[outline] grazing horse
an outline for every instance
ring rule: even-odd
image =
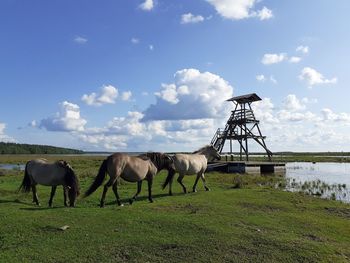
[[[169,195],[172,195],[171,187],[173,178],[176,172],[180,173],[177,180],[182,187],[185,194],[188,191],[182,181],[185,175],[197,174],[195,182],[193,186],[193,192],[196,192],[196,186],[198,182],[199,178],[201,178],[203,182],[205,190],[208,191],[210,190],[206,185],[204,174],[207,167],[207,162],[213,159],[220,160],[220,156],[216,149],[211,145],[207,145],[194,152],[191,154],[176,154],[172,157],[174,164],[175,169],[169,171],[167,178],[163,185],[163,190],[169,183]]]
[[[150,202],[153,202],[152,195],[152,188],[153,178],[161,169],[173,169],[172,160],[167,154],[159,153],[149,153],[138,156],[132,156],[122,153],[116,153],[109,156],[102,162],[97,175],[94,181],[90,187],[86,192],[84,197],[91,195],[98,187],[102,185],[107,172],[110,178],[106,184],[105,183],[100,203],[100,207],[104,207],[105,202],[105,198],[108,188],[112,186],[118,206],[122,205],[120,199],[117,189],[118,185],[118,179],[121,178],[129,182],[137,182],[137,192],[129,201],[130,205],[136,199],[141,190],[142,182],[143,180],[147,180],[148,184],[148,198]]]
[[[28,162],[25,167],[25,172],[23,180],[19,190],[22,190],[24,192],[30,192],[32,189],[33,197],[33,202],[40,206],[37,194],[36,185],[38,184],[48,186],[52,186],[50,198],[49,202],[49,206],[52,207],[52,203],[56,190],[57,186],[61,185],[63,186],[64,200],[64,205],[68,207],[67,198],[67,194],[69,198],[69,205],[74,208],[76,199],[79,194],[79,181],[72,168],[66,161],[61,160],[53,163],[49,163],[46,159],[36,159]]]

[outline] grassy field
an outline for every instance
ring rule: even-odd
[[[207,175],[208,184],[213,191],[204,192],[200,181],[197,193],[182,194],[178,184],[174,183],[173,191],[175,195],[170,197],[159,187],[166,177],[163,171],[156,179],[154,185],[154,203],[148,203],[146,196],[147,184],[144,184],[140,197],[132,206],[116,207],[113,192],[108,192],[106,207],[102,209],[98,207],[102,188],[88,198],[78,201],[76,208],[63,208],[63,195],[61,189],[57,191],[53,209],[47,207],[50,188],[41,186],[38,189],[41,207],[34,206],[31,202],[31,195],[18,194],[16,191],[22,179],[22,172],[12,171],[0,176],[0,262],[192,262],[350,262],[350,206],[336,201],[324,200],[296,193],[285,192],[274,187],[281,178],[246,175],[232,175],[213,173]],[[103,157],[92,157],[81,156],[64,158],[70,161],[80,178],[82,191],[88,187],[96,173]],[[124,202],[136,192],[136,185],[122,182],[119,191]],[[0,163],[23,163],[28,160],[28,156],[0,156]],[[195,177],[185,177],[185,183],[190,190]],[[62,231],[57,228],[68,224],[69,229]],[[49,157],[55,159],[60,157]]]

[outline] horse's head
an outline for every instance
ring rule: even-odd
[[[208,149],[209,153],[213,158],[215,160],[219,160],[217,161],[221,160],[221,157],[217,150],[213,145],[209,145]]]
[[[70,204],[70,206],[74,207],[76,202],[76,200],[80,193],[80,189],[78,177],[76,175],[73,169],[69,163],[65,161],[58,161],[59,165],[65,169],[65,183],[68,190],[68,196]]]
[[[145,154],[153,163],[157,168],[158,170],[159,171],[163,169],[167,169],[168,170],[172,168],[173,168],[174,163],[173,160],[170,155],[164,153],[154,152],[149,152]]]
[[[172,157],[171,156],[167,154],[163,154],[164,166],[164,168],[168,170],[173,169],[175,169],[174,165],[174,161]]]
[[[196,153],[205,155],[208,161],[215,160],[220,160],[221,158],[220,154],[218,152],[214,146],[212,145],[207,145],[196,151],[193,153]]]

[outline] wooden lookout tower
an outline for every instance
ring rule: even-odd
[[[219,128],[212,139],[211,144],[221,153],[224,147],[226,141],[229,140],[230,144],[230,154],[232,154],[232,141],[238,141],[240,146],[240,160],[243,160],[243,155],[245,155],[247,161],[249,160],[248,143],[248,139],[252,139],[262,146],[266,152],[268,156],[269,160],[271,160],[272,153],[267,147],[264,140],[266,137],[262,135],[261,131],[259,127],[259,120],[256,120],[252,109],[251,104],[256,101],[260,101],[261,99],[256,93],[250,94],[234,97],[226,101],[231,101],[234,103],[235,107],[229,119],[228,120],[224,129]]]

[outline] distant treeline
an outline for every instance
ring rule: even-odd
[[[80,150],[64,148],[51,146],[43,145],[20,144],[14,143],[8,143],[0,142],[0,154],[80,154],[84,152]]]

